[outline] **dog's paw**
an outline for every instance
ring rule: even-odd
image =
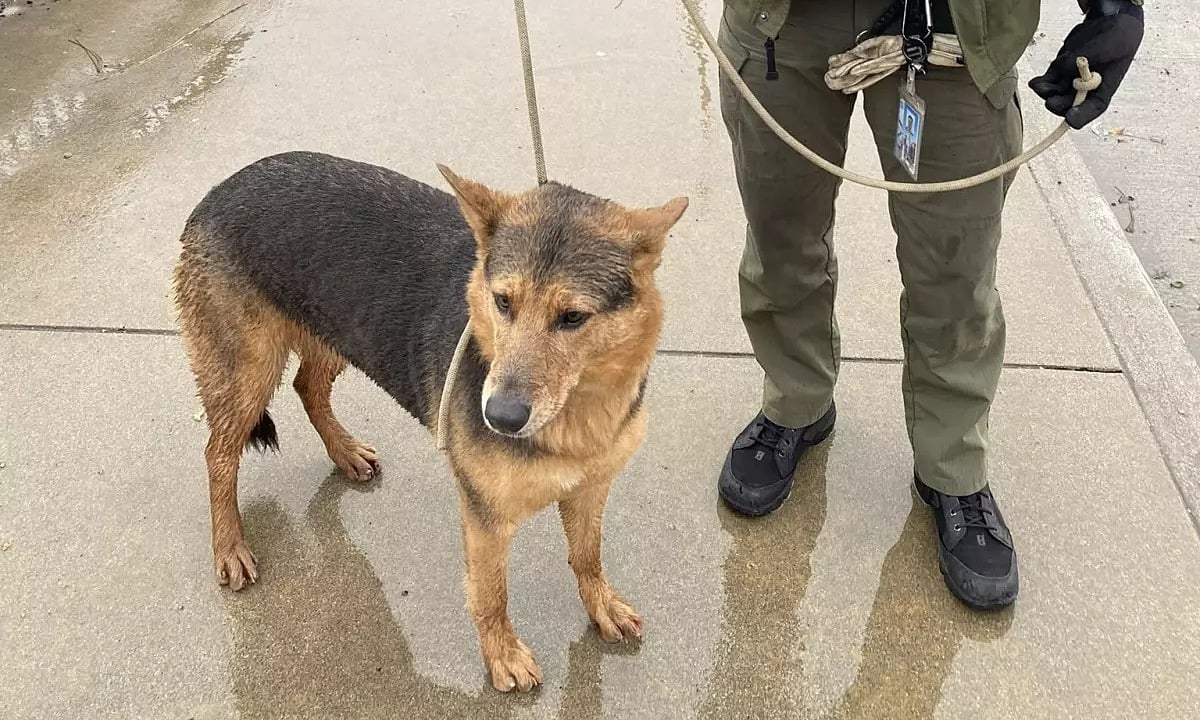
[[[508,692],[515,689],[525,692],[542,683],[542,673],[528,647],[516,637],[504,644],[494,657],[485,658],[494,688],[502,692]]]
[[[239,591],[249,584],[254,584],[258,578],[256,567],[256,559],[244,542],[238,542],[223,550],[214,553],[214,567],[217,580],[222,585],[227,585],[234,591]]]
[[[330,453],[330,457],[339,468],[349,479],[361,482],[366,482],[371,480],[380,473],[381,469],[378,457],[374,448],[351,440],[342,447]]]
[[[640,639],[643,631],[643,621],[639,614],[614,590],[606,586],[593,593],[591,598],[586,598],[585,603],[591,618],[596,624],[603,640],[610,643]]]

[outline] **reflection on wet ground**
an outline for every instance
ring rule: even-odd
[[[372,566],[349,537],[340,517],[340,499],[346,492],[371,492],[375,485],[351,485],[334,472],[319,488],[298,527],[274,500],[248,503],[244,515],[252,546],[270,563],[259,586],[227,599],[234,639],[231,684],[243,717],[365,717],[401,715],[411,718],[509,718],[538,705],[540,695],[501,695],[490,691],[479,665],[479,693],[466,694],[427,679],[415,669],[413,655]],[[803,467],[790,501],[773,516],[751,520],[720,510],[721,525],[735,540],[724,562],[724,604],[716,658],[696,713],[697,718],[761,717],[770,718],[817,717],[800,699],[805,640],[797,611],[808,586],[813,552],[826,514],[825,451],[817,451]],[[932,718],[955,656],[964,639],[987,642],[1004,636],[1013,613],[975,614],[945,592],[935,564],[928,512],[915,498],[900,538],[887,555],[862,646],[862,660],[852,683],[828,718]],[[570,645],[562,697],[555,717],[585,719],[603,716],[602,658],[605,654],[637,650],[606,646],[591,629]]]
[[[756,717],[771,718],[815,717],[821,714],[802,705],[797,687],[803,680],[804,636],[797,612],[810,580],[812,555],[826,515],[826,450],[821,448],[801,466],[790,500],[777,513],[759,520],[745,520],[722,510],[722,525],[736,540],[724,564],[725,600],[721,641],[708,692],[698,714],[702,718]],[[1012,620],[1012,610],[990,615],[972,612],[945,591],[935,563],[935,541],[928,512],[915,496],[901,535],[887,555],[862,645],[862,660],[854,680],[829,716],[843,719],[932,718],[941,696],[941,689],[963,638],[986,642],[1003,636]]]
[[[539,693],[502,695],[491,690],[479,663],[480,693],[466,694],[430,681],[415,670],[413,654],[389,607],[380,582],[365,555],[352,543],[340,518],[339,501],[346,492],[371,492],[377,485],[355,485],[334,473],[323,483],[306,510],[301,528],[294,524],[276,501],[265,500],[248,503],[243,513],[249,539],[260,559],[267,558],[261,583],[236,596],[226,596],[234,637],[230,679],[239,712],[246,718],[297,717],[508,718],[538,703]],[[570,646],[559,718],[601,718],[602,707],[601,660],[607,654],[636,652],[623,646],[606,646],[592,628]],[[446,612],[463,612],[452,606]]]
[[[700,718],[729,718],[752,709],[757,717],[796,717],[799,713],[788,687],[799,674],[791,659],[802,641],[795,611],[806,590],[811,570],[810,560],[825,519],[827,448],[820,448],[800,466],[791,496],[780,510],[764,518],[748,520],[721,509],[721,523],[735,540],[723,566],[725,601],[722,617],[722,635],[706,697],[699,709]]]
[[[835,718],[933,718],[954,659],[964,640],[989,642],[1002,638],[1013,620],[1013,607],[996,613],[974,612],[958,601],[944,587],[936,561],[936,541],[928,510],[914,494],[912,507],[898,541],[887,554],[866,630],[861,662],[856,677],[838,705]]]

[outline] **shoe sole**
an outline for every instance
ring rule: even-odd
[[[733,476],[731,465],[732,450],[727,454],[718,483],[718,494],[728,507],[743,515],[751,517],[759,517],[767,515],[779,509],[789,499],[794,483],[794,473],[787,480],[786,490],[769,504],[753,508],[742,503],[736,498],[732,498],[723,491],[726,484],[733,485],[739,484]],[[835,423],[831,423],[829,427],[818,434],[800,450],[801,456],[810,449],[824,442],[833,433]]]
[[[941,551],[941,545],[939,539],[939,569],[946,586],[955,597],[969,607],[979,610],[999,610],[1011,606],[1015,601],[1018,595],[1017,591],[1004,595],[993,601],[982,601],[966,597],[952,580],[951,574],[947,566],[944,554]],[[924,505],[932,510],[938,509],[927,501],[913,482],[913,489]],[[1014,567],[1013,574],[1018,573]]]

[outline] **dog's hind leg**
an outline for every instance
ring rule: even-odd
[[[345,359],[316,338],[309,336],[302,339],[299,349],[301,363],[293,384],[311,423],[318,432],[330,458],[347,477],[354,480],[368,481],[381,471],[375,448],[360,443],[344,428],[333,413],[331,405],[331,394],[334,381],[346,366]]]
[[[257,580],[256,559],[246,543],[237,499],[238,470],[245,446],[253,442],[257,434],[262,440],[261,427],[271,422],[266,409],[286,363],[287,351],[244,343],[236,367],[230,375],[208,376],[201,391],[211,434],[205,452],[209,480],[214,566],[218,581],[236,591]],[[273,425],[266,438],[269,444],[274,444]]]
[[[611,481],[607,479],[582,484],[559,502],[559,511],[568,543],[568,561],[577,578],[579,594],[589,616],[596,624],[603,639],[611,643],[642,637],[642,619],[620,594],[610,586],[602,571],[601,552],[602,517]]]
[[[277,313],[213,269],[199,262],[186,249],[176,275],[182,334],[211,432],[205,450],[209,487],[214,568],[218,581],[236,591],[257,580],[256,560],[246,543],[237,498],[238,469],[245,445],[276,446],[274,428],[266,409],[288,358],[290,329]]]

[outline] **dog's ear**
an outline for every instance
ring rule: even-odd
[[[484,249],[497,227],[501,216],[511,203],[513,198],[508,194],[491,189],[480,183],[459,176],[442,164],[438,164],[437,168],[450,185],[457,198],[462,215],[474,232],[481,249]]]
[[[657,266],[669,232],[678,221],[689,206],[689,199],[685,197],[678,197],[661,206],[649,208],[640,208],[629,211],[630,224],[633,230],[637,259],[649,262],[651,267]]]

